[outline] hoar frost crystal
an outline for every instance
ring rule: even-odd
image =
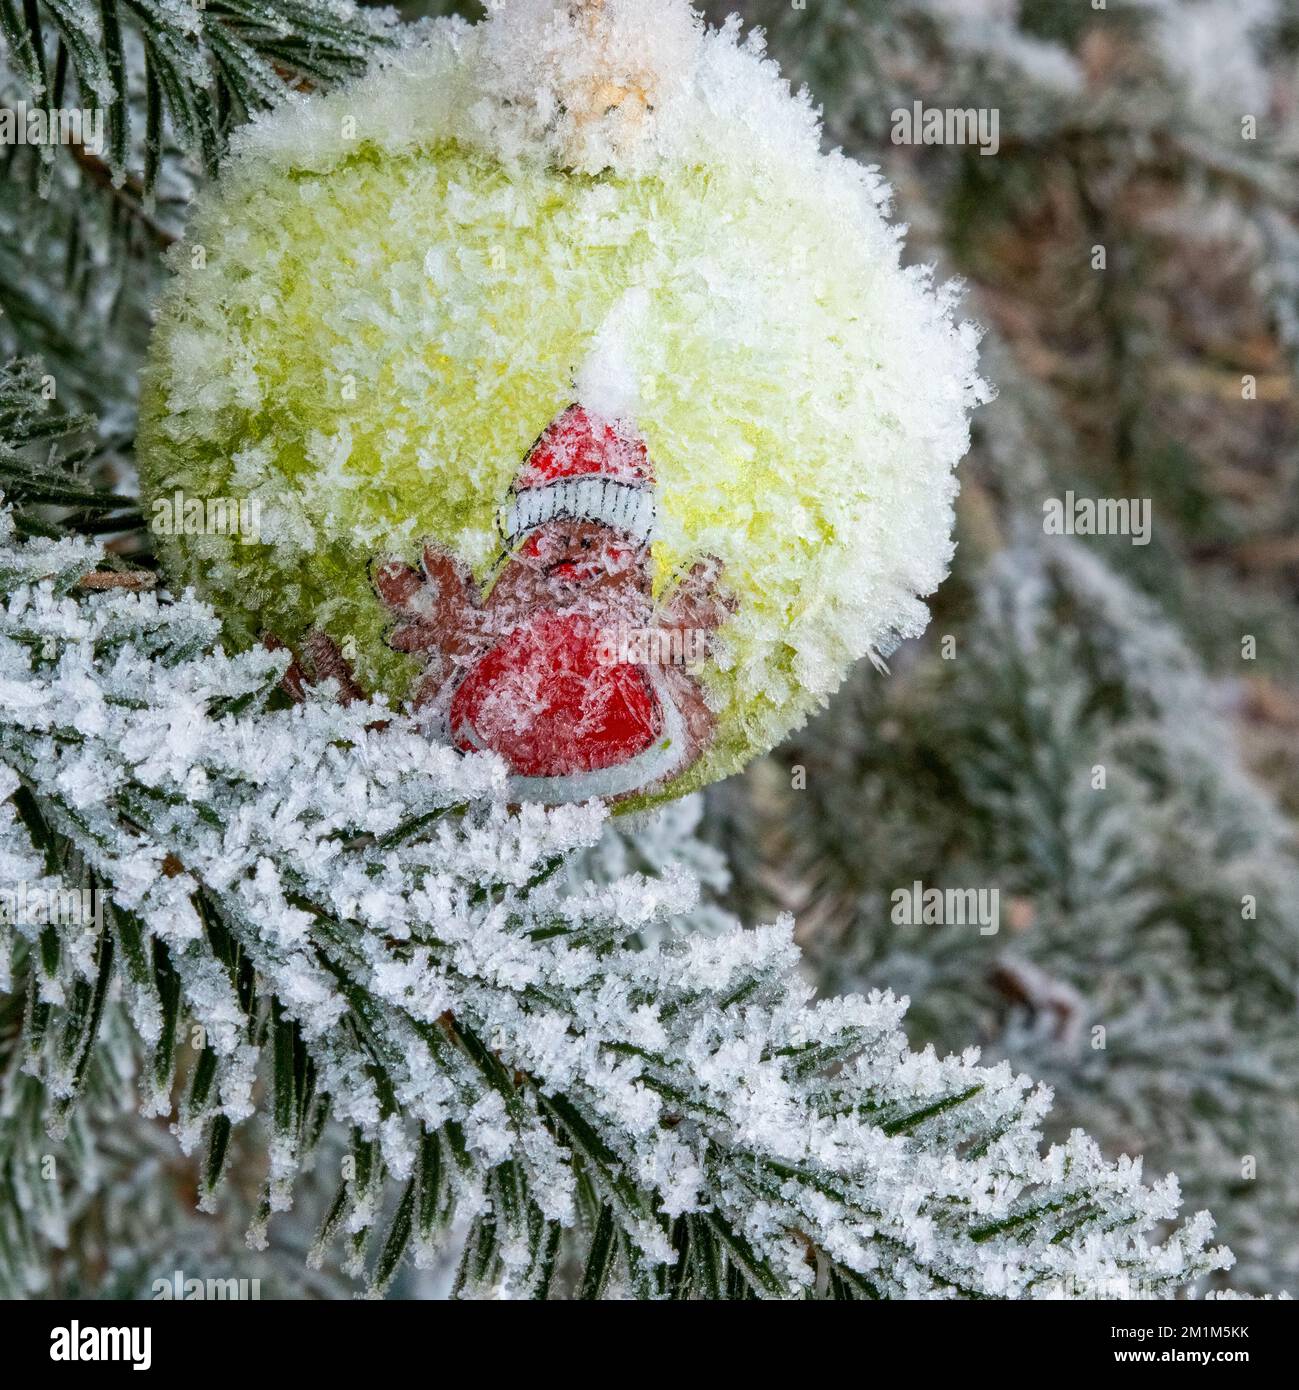
[[[797,726],[836,688],[851,663],[919,632],[950,557],[954,466],[968,445],[968,411],[988,394],[975,369],[977,330],[953,321],[953,297],[919,268],[903,269],[882,181],[839,153],[821,153],[819,123],[806,97],[792,95],[755,37],[705,29],[685,3],[511,1],[476,25],[444,19],[348,89],[292,99],[239,134],[220,182],[200,199],[158,322],[144,404],[141,457],[152,494],[248,498],[260,507],[259,543],[224,534],[173,535],[163,545],[172,573],[218,606],[235,641],[328,642],[362,688],[412,705],[430,734],[464,749],[493,749],[508,764],[513,798],[556,802],[601,797],[634,807],[674,796],[735,770]]]

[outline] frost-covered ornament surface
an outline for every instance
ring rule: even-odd
[[[506,760],[516,798],[560,801],[599,796],[635,805],[676,795],[736,769],[804,721],[857,661],[920,631],[951,554],[952,470],[968,444],[967,411],[987,394],[975,371],[976,330],[954,323],[952,294],[899,263],[899,232],[885,220],[888,192],[873,172],[821,147],[817,115],[734,24],[707,32],[684,3],[563,6],[549,0],[511,0],[475,26],[448,19],[347,90],[293,100],[241,133],[220,183],[200,200],[159,320],[145,402],[141,462],[152,496],[256,501],[260,535],[179,534],[164,545],[173,574],[215,602],[235,640],[330,641],[346,655],[361,688],[412,703],[428,733],[464,748],[490,748]]]

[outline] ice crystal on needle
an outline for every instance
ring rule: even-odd
[[[409,1241],[423,1258],[459,1217],[469,1221],[459,1289],[537,1296],[556,1289],[559,1252],[571,1246],[584,1262],[581,1293],[626,1290],[641,1296],[1059,1296],[1172,1294],[1230,1257],[1205,1247],[1212,1225],[1203,1213],[1152,1245],[1151,1231],[1176,1213],[1176,1181],[1143,1186],[1139,1163],[1108,1163],[1081,1133],[1043,1154],[1037,1130],[1049,1098],[1005,1067],[909,1051],[898,1028],[905,1004],[885,994],[811,1001],[787,919],[752,931],[721,923],[709,934],[672,932],[697,890],[687,870],[668,863],[621,875],[600,806],[509,807],[500,763],[436,745],[381,706],[336,704],[327,685],[298,707],[278,708],[273,695],[286,658],[260,649],[229,657],[216,643],[217,619],[192,597],[71,594],[101,555],[84,542],[17,541],[7,512],[2,527],[0,862],[40,883],[52,869],[39,848],[63,845],[65,879],[81,869],[106,895],[104,923],[22,920],[3,926],[5,953],[40,954],[30,985],[49,1018],[28,1065],[73,1097],[105,995],[120,988],[146,1051],[147,1105],[167,1111],[179,1017],[200,1028],[201,1048],[174,1128],[186,1146],[204,1141],[203,1200],[215,1203],[230,1130],[252,1113],[263,1074],[275,1139],[257,1241],[267,1239],[328,1116],[351,1129],[354,1155],[321,1240],[345,1239],[360,1269],[390,1181],[405,1191],[368,1270],[377,1287],[390,1279]],[[568,869],[582,850],[606,866],[596,881],[575,883]]]

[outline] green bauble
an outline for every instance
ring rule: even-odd
[[[419,705],[433,735],[501,752],[519,775],[518,794],[556,801],[595,794],[642,806],[727,775],[795,729],[837,686],[852,663],[919,631],[950,556],[954,466],[968,443],[967,412],[980,396],[973,328],[953,324],[951,300],[919,270],[903,271],[876,177],[839,155],[822,155],[811,111],[732,30],[705,33],[677,6],[637,41],[650,71],[616,72],[616,89],[655,96],[580,122],[573,100],[545,100],[546,84],[581,83],[559,59],[578,38],[531,0],[513,18],[436,24],[429,39],[348,89],[287,106],[245,132],[219,181],[200,198],[158,321],[144,401],[140,456],[156,531],[172,577],[215,603],[236,642],[326,634],[349,658],[361,687]],[[503,691],[478,670],[475,709],[453,709],[457,691],[490,648],[508,640],[513,656],[494,658]],[[597,578],[565,557],[564,546],[592,550]],[[650,25],[644,16],[610,3],[609,22]],[[648,670],[642,691],[623,667]]]

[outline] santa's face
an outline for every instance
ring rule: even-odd
[[[555,520],[532,529],[511,554],[491,594],[490,606],[507,603],[563,609],[593,602],[621,601],[638,610],[649,597],[651,583],[648,547],[626,532],[593,520]]]

